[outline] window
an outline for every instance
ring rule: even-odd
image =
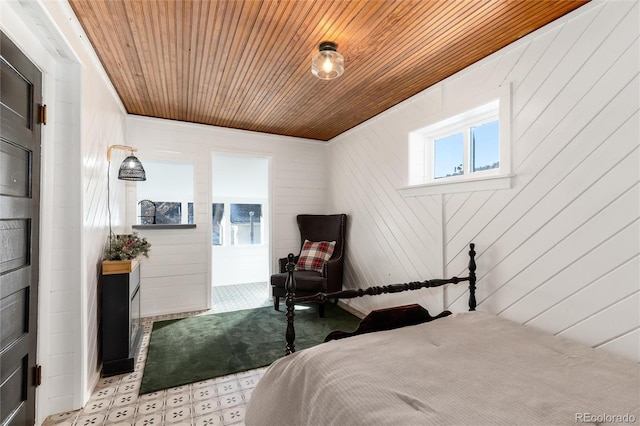
[[[141,225],[160,224],[165,225],[194,224],[193,188],[194,178],[194,167],[192,163],[188,162],[160,161],[145,160],[144,165],[148,180],[137,184],[137,224]]]
[[[217,246],[257,245],[262,244],[263,238],[263,231],[262,227],[263,217],[262,213],[263,205],[259,204],[229,203],[212,203],[212,245]],[[227,218],[225,212],[230,212]]]
[[[224,203],[212,203],[212,245],[218,246],[222,246],[224,241],[223,240],[224,232],[223,228],[224,224]]]
[[[455,192],[510,187],[509,136],[509,117],[507,113],[505,119],[501,119],[502,98],[457,114],[453,115],[409,134],[409,187],[400,190],[406,195]],[[409,190],[413,187],[430,187],[425,189]],[[477,184],[483,180],[493,180],[489,183]],[[508,104],[504,111],[509,111]],[[499,178],[506,178],[505,182]]]

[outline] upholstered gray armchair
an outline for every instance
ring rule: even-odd
[[[311,215],[306,214],[296,216],[301,240],[300,246],[302,250],[305,240],[313,242],[328,241],[336,241],[331,258],[323,264],[321,272],[306,270],[298,270],[294,272],[296,287],[296,296],[309,296],[321,292],[328,293],[342,290],[343,267],[345,248],[346,214],[320,215]],[[285,284],[287,277],[286,269],[287,259],[282,257],[279,261],[279,273],[271,276],[271,283],[275,309],[279,311],[279,298],[286,296]],[[319,316],[324,318],[324,304],[319,304]],[[299,262],[300,251],[293,261]]]

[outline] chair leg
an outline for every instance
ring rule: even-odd
[[[325,316],[325,304],[323,303],[319,303],[319,318],[324,318]]]
[[[277,311],[279,311],[279,296],[273,296],[274,304],[274,309]]]

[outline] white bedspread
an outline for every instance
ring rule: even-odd
[[[326,343],[299,352],[274,362],[259,381],[250,398],[245,417],[247,425],[462,425],[530,424],[543,425],[587,423],[595,421],[610,423],[640,422],[640,367],[637,363],[517,324],[490,314],[475,312],[457,314],[425,324],[363,335]]]

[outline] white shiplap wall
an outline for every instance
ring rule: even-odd
[[[352,218],[347,261],[347,286],[361,287],[422,277],[465,275],[469,241],[478,244],[479,309],[487,311],[635,359],[640,359],[639,302],[639,203],[638,42],[639,14],[637,1],[592,2],[332,141],[330,148],[330,192],[332,208],[350,211]],[[406,185],[408,132],[424,126],[430,118],[471,99],[483,99],[510,83],[512,92],[512,170],[514,174],[512,189],[402,198],[397,195],[396,188]],[[463,287],[446,290],[445,307],[453,310],[466,310],[467,294]],[[352,303],[365,312],[375,306],[373,300],[357,300]]]
[[[150,257],[143,260],[141,272],[142,316],[149,316],[205,309],[209,304],[211,285],[211,156],[214,151],[270,157],[271,227],[271,267],[275,271],[276,259],[299,249],[299,235],[295,220],[296,215],[302,213],[327,214],[326,147],[321,143],[298,139],[166,120],[129,116],[127,120],[127,143],[139,149],[138,156],[144,164],[145,159],[191,161],[195,168],[194,179],[195,229],[171,230],[138,230],[139,235],[146,237],[152,245]],[[130,184],[128,194],[128,225],[135,224],[135,184]]]
[[[639,336],[638,219],[639,215],[638,96],[638,2],[615,1],[591,4],[498,54],[461,76],[446,83],[443,90],[455,94],[468,92],[474,85],[476,74],[487,88],[508,80],[512,85],[512,158],[515,183],[511,190],[468,194],[457,194],[445,197],[445,258],[448,273],[458,273],[466,241],[478,242],[480,271],[479,300],[481,309],[598,347],[602,346],[631,358],[640,359]],[[457,309],[465,299],[452,296]]]
[[[43,72],[43,100],[48,106],[48,122],[43,128],[42,149],[41,250],[39,299],[38,362],[43,368],[43,384],[37,390],[37,411],[38,425],[47,415],[79,408],[86,403],[99,377],[98,342],[97,283],[107,227],[106,210],[106,149],[109,144],[124,144],[124,110],[67,2],[27,1],[2,1],[1,27]],[[118,205],[125,204],[115,202],[115,211],[118,218]],[[124,200],[124,190],[120,187],[120,198]]]
[[[408,108],[401,105],[330,141],[329,173],[331,205],[334,210],[344,212],[349,215],[344,288],[364,288],[370,286],[404,282],[431,277],[442,277],[442,205],[440,197],[403,198],[396,189],[406,185],[406,173],[408,157],[408,133],[416,128],[415,124],[427,111],[439,108],[441,97],[440,91],[432,91],[412,101]],[[441,289],[420,291],[412,294],[405,293],[375,298],[352,299],[349,303],[362,312],[368,312],[373,309],[405,303],[420,303],[427,307],[438,311],[442,309]]]

